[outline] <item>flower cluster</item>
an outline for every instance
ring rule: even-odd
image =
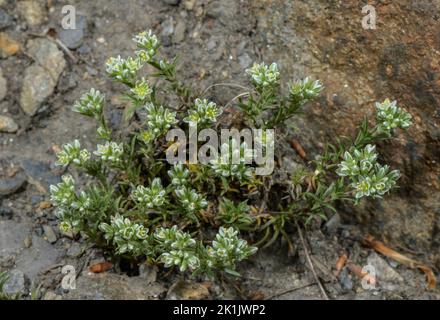
[[[106,72],[114,79],[123,83],[132,83],[135,81],[137,73],[142,67],[142,64],[139,59],[130,57],[124,59],[119,56],[116,58],[112,57],[107,61],[106,66]]]
[[[385,131],[390,131],[396,128],[408,129],[412,123],[412,116],[408,112],[401,108],[397,107],[397,102],[387,99],[382,103],[376,103],[377,110],[376,115],[377,124],[380,130]]]
[[[170,228],[159,228],[155,233],[155,238],[158,242],[162,252],[163,252],[158,259],[167,267],[177,266],[181,272],[188,270],[188,269],[194,271],[200,267],[200,260],[195,251],[197,242],[187,233],[177,229],[177,225]]]
[[[93,153],[98,156],[102,159],[102,161],[109,163],[109,165],[117,167],[121,165],[123,161],[124,148],[122,143],[119,144],[115,142],[111,142],[107,141],[104,145],[98,145],[97,150]]]
[[[195,99],[195,105],[193,109],[189,110],[188,116],[183,120],[188,123],[192,122],[201,125],[211,124],[216,122],[218,117],[222,114],[222,110],[219,108],[217,106],[214,102],[210,102],[206,99]]]
[[[51,200],[56,206],[68,208],[72,206],[73,202],[76,200],[75,187],[75,181],[71,175],[62,175],[62,180],[59,184],[50,186]]]
[[[250,257],[257,251],[257,247],[249,246],[245,240],[238,238],[238,232],[232,228],[220,228],[211,246],[206,247],[194,240],[189,233],[179,231],[176,225],[171,228],[161,228],[156,231],[155,238],[159,245],[161,253],[159,260],[167,267],[178,266],[181,271],[190,270],[194,272],[199,272],[204,271],[211,272],[215,268],[233,273],[236,263]]]
[[[168,109],[161,106],[156,106],[152,103],[148,103],[145,108],[147,112],[147,121],[148,131],[145,131],[145,135],[141,137],[146,143],[166,133],[171,126],[177,123],[176,114],[175,112],[172,112]]]
[[[91,156],[90,152],[84,149],[81,149],[81,146],[79,140],[75,140],[71,143],[68,143],[62,146],[62,150],[57,153],[58,160],[55,164],[62,166],[67,166],[72,163],[79,166],[83,166],[90,158]]]
[[[138,100],[144,101],[145,100],[151,95],[152,91],[152,90],[147,82],[143,77],[141,81],[137,81],[134,87],[130,90],[134,97],[135,98]]]
[[[367,196],[380,197],[387,193],[391,188],[395,186],[397,181],[400,177],[399,171],[397,170],[390,171],[389,166],[387,165],[382,166],[376,163],[369,175],[360,176],[357,181],[353,182],[352,185],[356,192],[355,197],[358,199],[362,197]]]
[[[150,61],[156,54],[160,44],[156,36],[149,30],[148,32],[146,31],[140,33],[133,38],[133,41],[135,41],[139,50],[135,52],[141,61],[146,62]]]
[[[322,84],[319,80],[313,82],[310,78],[306,77],[305,79],[301,80],[289,84],[289,100],[296,102],[306,102],[315,99],[321,92],[324,88]]]
[[[151,254],[148,231],[143,225],[135,223],[130,220],[119,215],[111,217],[111,224],[101,223],[99,227],[104,232],[104,236],[106,240],[113,243],[116,247],[116,252],[119,254],[129,253],[134,256],[147,255]]]
[[[368,174],[373,167],[376,162],[377,158],[376,147],[373,145],[368,145],[362,150],[355,149],[352,153],[348,152],[348,151],[344,153],[344,160],[339,165],[336,173],[340,176],[344,176],[355,177],[355,176]]]
[[[221,227],[212,244],[212,246],[207,247],[207,253],[210,259],[210,265],[215,266],[221,269],[232,269],[235,265],[238,262],[248,258],[257,252],[257,247],[249,246],[246,241],[238,237],[238,231],[231,227],[227,228]]]
[[[58,207],[56,213],[56,215],[61,221],[59,228],[64,233],[70,232],[73,230],[78,230],[81,223],[78,215],[74,214],[75,209],[78,209],[81,214],[90,204],[90,200],[83,191],[78,198],[75,191],[75,181],[71,175],[64,175],[61,182],[59,184],[50,186],[51,200],[54,205]]]
[[[54,205],[58,207],[56,215],[62,222],[60,225],[60,230],[64,232],[68,232],[72,230],[77,230],[81,222],[81,217],[91,206],[91,198],[86,192],[82,191],[78,196],[75,190],[75,181],[71,175],[64,175],[61,182],[59,184],[50,186],[51,200],[54,204]]]
[[[99,91],[92,88],[89,92],[82,95],[78,102],[76,101],[72,109],[73,111],[89,117],[96,117],[101,115],[103,108],[103,104],[105,96]]]
[[[253,83],[258,87],[264,87],[273,86],[277,84],[279,80],[280,76],[280,72],[279,72],[277,64],[273,63],[269,66],[264,63],[259,64],[255,63],[251,68],[246,70],[246,71],[251,77]]]
[[[166,195],[166,191],[163,187],[160,178],[155,178],[152,182],[150,187],[138,186],[136,189],[132,191],[131,196],[134,201],[143,208],[151,209],[154,208],[159,208],[164,205],[167,201]]]
[[[342,177],[348,177],[352,180],[350,186],[355,190],[355,198],[359,199],[366,196],[378,197],[382,196],[395,186],[400,174],[398,170],[390,171],[389,166],[381,166],[377,161],[377,154],[375,150],[375,146],[368,145],[362,150],[355,149],[352,153],[348,152],[344,152],[344,160],[338,165],[337,174]]]
[[[188,213],[194,213],[206,207],[208,203],[204,197],[196,192],[196,190],[187,187],[186,185],[175,191],[178,200],[183,209]]]
[[[247,147],[246,141],[238,145],[237,139],[231,139],[229,143],[224,143],[221,147],[221,151],[220,156],[211,162],[211,166],[215,173],[219,176],[227,178],[230,177],[242,182],[246,180],[252,176],[252,168],[247,165],[251,160],[253,155],[253,151]]]
[[[59,228],[61,232],[65,234],[69,233],[73,230],[75,229],[75,228],[72,223],[66,220],[62,220],[59,225]],[[58,211],[58,215],[56,216],[60,219],[63,219],[64,213],[63,211]]]
[[[168,174],[171,180],[171,184],[174,186],[179,187],[186,185],[188,183],[188,179],[190,174],[189,170],[180,163],[173,165],[173,168],[168,171]]]

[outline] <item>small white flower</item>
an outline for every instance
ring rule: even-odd
[[[252,149],[248,148],[246,142],[242,142],[239,146],[236,139],[231,139],[230,143],[224,143],[221,147],[221,154],[218,158],[211,161],[211,166],[215,173],[220,176],[227,177],[231,177],[236,179],[241,182],[251,177],[252,175],[252,168],[248,164],[252,160],[253,154]]]
[[[387,99],[382,103],[376,103],[377,112],[376,114],[376,118],[379,128],[385,131],[389,131],[397,128],[408,129],[412,124],[412,117],[408,112],[401,108],[397,107],[397,102]]]
[[[190,213],[193,213],[207,207],[208,203],[204,197],[196,192],[196,190],[183,186],[183,187],[175,191],[178,200],[183,209]]]
[[[202,125],[210,123],[215,123],[218,117],[222,114],[222,110],[219,108],[217,106],[214,102],[210,102],[206,99],[201,99],[197,98],[195,101],[195,105],[193,109],[189,110],[188,116],[183,120],[188,123],[193,122]]]
[[[152,103],[148,103],[145,107],[147,114],[147,122],[148,130],[150,133],[151,137],[156,138],[166,133],[171,126],[175,125],[178,121],[176,118],[176,113],[172,112],[168,109],[161,106],[156,106]]]
[[[158,48],[160,44],[156,36],[150,29],[148,32],[146,31],[140,33],[133,38],[133,41],[135,41],[139,50],[135,52],[141,61],[146,62],[150,61],[156,54]]]
[[[137,82],[135,86],[135,87],[130,90],[136,99],[140,100],[144,100],[148,98],[151,95],[152,91],[147,81],[143,78],[142,79],[142,80]]]
[[[178,163],[180,164],[175,164],[173,168],[168,171],[168,174],[171,179],[171,184],[175,186],[182,186],[187,184],[190,172],[187,168],[182,165],[184,164]]]
[[[218,232],[215,239],[212,243],[212,246],[208,247],[207,250],[208,255],[212,261],[212,264],[224,268],[229,268],[234,267],[235,263],[243,260],[256,253],[257,247],[249,246],[246,241],[238,237],[238,231],[231,227],[227,228],[221,227]]]
[[[134,82],[137,72],[141,69],[142,65],[140,60],[129,57],[126,59],[124,59],[119,56],[115,58],[111,56],[106,63],[106,72],[113,78],[118,81],[125,83],[130,83]]]
[[[55,164],[62,166],[67,166],[72,163],[76,165],[81,166],[85,164],[90,158],[90,153],[86,150],[81,150],[81,146],[79,140],[75,140],[71,143],[68,143],[62,146],[62,150],[57,154],[58,160]]]
[[[72,111],[88,116],[94,117],[99,116],[102,114],[104,100],[105,96],[99,91],[92,88],[89,92],[82,95],[79,101],[75,102]]]
[[[62,180],[60,184],[50,186],[51,200],[55,205],[66,208],[70,208],[76,199],[75,188],[75,181],[71,175],[62,175]]]
[[[304,103],[304,102],[312,100],[316,98],[324,88],[322,84],[319,80],[313,82],[310,78],[306,77],[306,78],[302,80],[298,80],[297,82],[289,84],[289,89],[290,99],[295,102],[300,102]]]
[[[166,191],[163,187],[160,178],[155,178],[152,182],[150,187],[139,186],[133,191],[131,195],[134,201],[135,201],[142,206],[149,209],[155,208],[159,208],[164,205],[167,201],[166,196]]]
[[[245,71],[250,75],[252,80],[255,85],[263,87],[272,86],[278,83],[280,76],[280,72],[278,71],[278,67],[276,63],[273,63],[269,66],[264,63],[259,64],[255,63],[251,68]]]
[[[119,165],[122,163],[122,159],[124,152],[123,144],[121,143],[119,144],[115,142],[111,142],[107,141],[104,145],[97,145],[97,150],[93,153],[98,156],[105,162],[107,162],[113,165]]]

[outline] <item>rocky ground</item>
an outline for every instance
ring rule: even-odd
[[[364,115],[372,115],[374,103],[388,97],[396,100],[414,115],[415,126],[391,143],[378,145],[382,160],[403,171],[400,188],[384,200],[366,201],[356,208],[344,207],[320,230],[310,231],[306,236],[315,269],[329,297],[335,299],[392,299],[439,298],[438,291],[426,291],[426,281],[422,273],[387,258],[361,245],[360,237],[370,232],[389,246],[430,266],[436,275],[440,266],[440,147],[440,3],[436,0],[368,1],[378,9],[377,30],[364,30],[361,25],[363,1],[191,0],[95,0],[0,0],[0,271],[9,270],[10,279],[5,288],[7,292],[45,299],[109,298],[132,299],[218,298],[279,299],[321,299],[322,295],[308,265],[304,249],[297,235],[292,236],[297,249],[289,258],[282,244],[269,251],[262,251],[242,268],[243,277],[239,282],[185,281],[144,265],[136,277],[129,277],[117,268],[101,274],[90,273],[88,267],[104,259],[100,252],[81,242],[76,242],[59,234],[56,220],[48,199],[48,186],[58,180],[61,173],[53,164],[59,146],[76,138],[87,141],[92,148],[95,125],[70,111],[73,102],[92,86],[105,92],[112,126],[119,129],[124,103],[117,95],[118,89],[105,76],[104,63],[109,56],[129,55],[135,47],[130,37],[138,31],[151,28],[162,39],[164,55],[180,55],[179,74],[199,89],[225,81],[246,82],[244,71],[254,61],[278,62],[285,80],[311,76],[324,82],[326,89],[319,102],[309,106],[306,114],[295,122],[297,129],[291,134],[302,143],[310,160],[321,151],[324,143],[342,135],[351,135]],[[345,267],[337,278],[333,274],[338,257],[345,251],[352,262],[360,266],[372,264],[378,272],[376,289],[364,290],[355,274]],[[61,30],[62,5],[73,4],[78,10],[77,31]],[[62,266],[73,265],[78,273],[77,289],[68,292],[61,289]],[[211,98],[224,105],[239,92],[220,86],[212,89]],[[295,155],[286,154],[286,162]]]

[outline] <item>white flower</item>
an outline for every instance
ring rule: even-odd
[[[62,175],[62,180],[60,184],[50,186],[51,200],[55,205],[66,208],[70,208],[76,199],[75,188],[75,181],[71,175]]]
[[[218,108],[214,102],[210,102],[206,99],[196,99],[194,108],[189,111],[188,116],[183,120],[188,123],[192,122],[200,124],[215,123],[218,117],[222,114],[222,110]]]
[[[259,64],[255,63],[251,68],[245,71],[250,75],[252,80],[255,85],[263,87],[270,86],[277,84],[279,80],[280,75],[277,64],[273,63],[269,66],[264,63]]]
[[[123,144],[121,143],[119,144],[115,142],[111,142],[107,141],[104,145],[97,145],[97,150],[93,153],[98,156],[104,161],[116,166],[121,164],[124,151]]]
[[[126,59],[124,59],[119,56],[115,58],[111,56],[106,63],[106,72],[113,78],[118,81],[125,83],[130,83],[134,82],[137,72],[141,69],[142,65],[140,60],[129,57]]]
[[[140,100],[144,100],[148,98],[151,95],[152,91],[148,83],[145,79],[146,78],[142,78],[142,80],[137,82],[135,86],[135,87],[130,90],[136,99]]]
[[[150,61],[156,54],[158,48],[160,44],[156,36],[149,30],[148,32],[146,31],[140,33],[133,38],[133,41],[135,41],[139,49],[136,53],[138,57],[141,61],[146,62]]]
[[[81,166],[85,164],[90,158],[90,153],[86,150],[81,150],[81,146],[79,140],[75,140],[71,143],[68,143],[62,146],[62,150],[57,154],[58,160],[55,164],[62,166],[67,166],[72,163],[76,165]]]
[[[385,131],[389,131],[397,128],[408,129],[412,124],[412,117],[408,112],[401,108],[397,107],[397,102],[387,99],[382,103],[376,103],[377,112],[376,114],[376,118],[379,128]]]
[[[175,164],[173,168],[168,171],[168,174],[171,179],[171,184],[175,186],[182,186],[188,184],[189,170],[180,163],[179,164]]]
[[[324,88],[322,84],[319,80],[313,82],[310,78],[306,77],[305,79],[297,81],[297,82],[289,84],[289,89],[290,99],[295,102],[300,102],[304,103],[304,102],[312,100],[316,98]]]
[[[119,254],[131,253],[133,256],[148,255],[151,253],[151,246],[148,239],[148,229],[143,226],[143,225],[133,222],[129,219],[117,214],[111,218],[111,224],[103,223],[99,225],[100,230],[104,232],[104,236],[106,240],[112,243],[116,246],[116,252]]]
[[[196,192],[196,190],[183,186],[183,187],[175,191],[178,200],[180,204],[186,212],[193,213],[207,207],[208,203],[204,197]]]
[[[73,107],[73,111],[88,116],[98,116],[102,114],[103,104],[105,96],[99,91],[92,88],[89,92],[82,95],[79,101],[75,102]]]
[[[216,236],[215,240],[212,242],[212,246],[207,248],[207,252],[212,261],[213,264],[223,268],[229,268],[234,267],[235,263],[243,260],[256,253],[257,247],[249,246],[245,240],[238,238],[238,231],[231,227],[227,228],[221,227],[219,231]]]
[[[139,186],[132,192],[132,196],[133,200],[140,204],[144,207],[150,209],[154,208],[158,208],[164,205],[167,201],[166,196],[166,192],[162,185],[160,178],[155,178],[152,182],[150,187]]]
[[[252,176],[252,168],[247,165],[252,159],[253,155],[252,149],[248,148],[246,142],[242,142],[239,146],[236,139],[231,139],[229,144],[225,142],[221,147],[221,155],[216,159],[211,162],[211,166],[215,173],[220,176],[227,177],[231,177],[236,179],[239,181],[243,181],[247,179]]]
[[[170,127],[178,122],[176,118],[176,113],[172,112],[168,109],[161,106],[156,106],[152,103],[148,103],[145,107],[147,112],[147,121],[148,131],[151,132],[152,137],[156,138],[167,132]]]
[[[344,160],[338,165],[337,174],[342,177],[348,177],[352,181],[351,186],[354,190],[356,199],[357,199],[367,196],[380,197],[389,191],[393,187],[400,176],[400,173],[396,170],[390,172],[388,166],[382,166],[377,163],[377,153],[374,145],[368,145],[362,150],[355,149],[351,152],[344,152]]]

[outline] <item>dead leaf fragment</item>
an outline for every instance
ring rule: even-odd
[[[291,147],[296,151],[301,158],[306,159],[306,153],[304,149],[298,140],[294,139],[290,141],[290,143]]]
[[[360,279],[364,279],[365,278],[368,283],[372,285],[375,285],[377,281],[376,282],[376,278],[371,275],[367,272],[362,271],[362,267],[352,262],[349,262],[346,267]]]
[[[347,253],[344,252],[338,259],[336,263],[336,268],[335,273],[334,273],[336,277],[339,276],[340,273],[345,265],[346,265],[348,257]]]
[[[20,46],[19,43],[12,39],[5,33],[0,33],[0,56],[4,57],[5,58],[15,54],[20,50]]]
[[[104,262],[97,263],[91,266],[90,266],[89,270],[94,273],[102,273],[107,271],[113,268],[113,264],[109,262],[104,261]]]
[[[43,201],[39,203],[39,208],[42,209],[47,209],[51,207],[52,206],[50,202],[46,201]]]
[[[265,299],[265,295],[260,291],[258,290],[256,291],[255,291],[249,294],[248,297],[249,300],[263,300]]]

